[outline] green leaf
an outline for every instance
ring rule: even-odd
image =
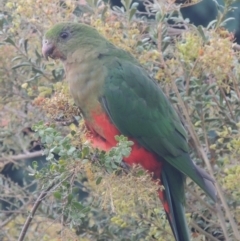
[[[15,61],[23,58],[23,56],[17,56],[15,57],[10,61],[13,62]]]
[[[84,207],[86,208],[82,209],[82,213],[87,213],[92,210],[91,209],[90,207],[89,207]]]
[[[32,66],[32,70],[33,72],[43,74],[43,71],[37,68],[33,67]]]
[[[75,147],[71,146],[67,153],[67,155],[71,156],[75,151],[77,149]]]
[[[46,158],[47,161],[51,160],[55,157],[54,156],[51,152]],[[55,165],[54,168],[55,170]],[[52,170],[53,170],[53,169],[52,168]]]
[[[35,49],[35,53],[38,59],[41,59],[42,58],[42,54],[41,56],[38,51],[36,50],[38,49]]]
[[[56,168],[56,164],[54,163],[53,162],[50,166],[50,171],[53,172],[54,172]],[[47,161],[47,158],[46,159]]]
[[[84,164],[88,163],[90,161],[87,159],[83,159],[82,162]]]
[[[80,211],[84,209],[84,207],[81,203],[74,201],[72,202],[72,206]]]
[[[36,170],[38,167],[38,162],[37,161],[33,161],[32,164],[33,169]]]
[[[76,131],[72,130],[71,129],[71,134],[73,137],[76,133]]]
[[[99,185],[101,183],[102,179],[102,177],[98,177],[98,179],[96,181],[96,185]]]
[[[145,174],[143,170],[140,170],[136,173],[138,177],[144,175]]]
[[[121,0],[121,2],[125,8],[127,12],[129,10],[132,2],[131,0]]]
[[[203,30],[203,27],[202,26],[198,26],[197,29],[204,42],[207,42],[208,40],[208,39],[205,34]]]
[[[53,195],[56,199],[60,200],[62,198],[62,194],[58,191],[57,191],[53,193]]]
[[[113,162],[112,161],[111,166],[113,169],[117,169],[119,167]]]
[[[101,19],[104,23],[105,21],[106,15],[105,14],[109,8],[107,7],[109,6],[104,6],[104,8],[101,14]]]
[[[6,38],[8,39],[3,40],[8,43],[9,43],[14,46],[16,46],[15,42],[9,37]]]
[[[27,55],[28,51],[28,39],[25,39],[24,42],[24,49]]]
[[[159,11],[158,11],[155,16],[155,18],[157,22],[161,22],[161,21],[163,17],[161,12]]]
[[[137,10],[137,7],[133,7],[135,8],[131,8],[129,15],[129,21],[131,21]]]
[[[84,147],[82,151],[82,158],[86,157],[89,153],[89,147]]]
[[[18,68],[27,66],[31,66],[32,65],[28,62],[25,62],[18,64],[12,67],[12,69],[17,69]]]
[[[67,198],[68,199],[68,203],[72,203],[70,202],[72,201],[74,197],[73,194],[69,194]]]
[[[0,21],[0,29],[3,29],[4,22],[4,18],[1,18]]]
[[[52,144],[53,142],[53,138],[52,137],[48,135],[47,137],[46,135],[45,142],[48,144]]]

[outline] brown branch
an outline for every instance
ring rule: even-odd
[[[172,27],[168,26],[167,29],[167,35],[171,37],[177,36],[182,34],[188,31],[187,29],[179,29]]]
[[[29,159],[37,157],[43,156],[43,151],[37,151],[33,152],[24,154],[21,154],[10,156],[1,157],[0,160],[0,162],[3,162],[7,160],[13,161],[17,161],[22,160]]]
[[[18,241],[23,241],[34,215],[42,201],[47,195],[51,189],[56,188],[60,185],[61,185],[61,183],[69,178],[70,178],[75,174],[73,173],[71,174],[57,184],[57,181],[53,182],[47,189],[41,192],[41,193],[34,204],[34,205],[23,227],[19,236]]]
[[[233,111],[230,104],[229,105],[229,101],[227,99],[223,89],[221,88],[223,87],[219,87],[219,89],[224,99],[229,110],[231,116],[233,120],[235,120],[234,117]]]
[[[55,186],[55,182],[51,184],[46,190],[42,191],[38,198],[37,199],[24,225],[19,236],[18,241],[23,241],[28,229],[30,224],[32,220],[34,215],[42,201],[53,187]]]

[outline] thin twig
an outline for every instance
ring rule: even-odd
[[[108,184],[110,183],[107,184],[110,197],[110,203],[112,211],[112,213],[116,213],[115,209],[112,195],[111,186]]]
[[[235,75],[231,73],[230,76],[230,77],[232,80],[234,87],[235,92],[237,93],[238,99],[239,100],[240,100],[240,96],[239,87],[237,85],[238,80]],[[240,45],[239,46],[240,48]]]
[[[42,201],[53,187],[55,186],[55,182],[53,182],[46,190],[42,191],[38,198],[37,199],[24,225],[19,236],[18,241],[23,241],[28,229],[31,222],[35,213]]]
[[[190,95],[189,94],[190,80],[194,70],[195,70],[196,67],[199,61],[199,59],[198,57],[195,61],[193,66],[187,76],[186,81],[186,88],[185,93],[186,91],[186,96]]]
[[[11,235],[10,237],[8,230],[7,232],[5,231],[4,230],[4,234],[8,239],[8,241],[14,241],[14,239],[12,239]],[[4,238],[4,240],[5,240],[5,239]]]
[[[218,239],[214,237],[210,234],[204,230],[192,221],[191,220],[190,225],[194,228],[198,230],[198,231],[204,235],[210,240],[215,241],[220,241]]]
[[[205,142],[205,145],[207,153],[209,153],[210,148],[209,147],[209,143],[207,134],[205,124],[205,120],[204,115],[202,109],[201,111],[201,115],[200,113],[202,128],[203,134]]]
[[[214,208],[201,198],[197,193],[197,192],[192,191],[186,184],[186,190],[190,193],[197,198],[197,200],[205,206],[206,206],[209,211],[213,214],[215,215],[216,213],[216,209]]]
[[[41,203],[43,199],[44,199],[51,189],[54,190],[54,188],[56,188],[60,185],[66,180],[70,178],[75,174],[73,173],[71,173],[71,174],[62,180],[58,183],[56,182],[58,181],[53,182],[46,190],[41,192],[41,193],[37,199],[23,227],[19,236],[18,241],[23,241],[29,226],[38,207]]]
[[[29,201],[19,208],[19,210],[11,211],[13,212],[12,215],[7,218],[7,219],[0,223],[0,229],[1,229],[5,226],[12,220],[20,213],[23,213],[24,209],[31,203],[32,199],[29,200]]]
[[[224,92],[222,88],[223,87],[219,87],[221,93],[226,103],[229,110],[231,116],[234,121],[234,116],[230,103],[229,105],[229,101],[228,101]]]

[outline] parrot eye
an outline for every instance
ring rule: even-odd
[[[61,34],[60,32],[60,37],[65,40],[66,39],[69,37],[69,33],[67,32],[62,32]]]

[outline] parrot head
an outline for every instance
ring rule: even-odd
[[[99,40],[104,38],[93,28],[87,25],[79,23],[74,23],[66,22],[57,24],[47,31],[44,37],[43,41],[42,50],[43,56],[47,59],[49,57],[53,59],[59,59],[63,61],[67,59],[69,54],[71,54],[80,48],[85,47],[89,47],[92,45],[97,45]]]

